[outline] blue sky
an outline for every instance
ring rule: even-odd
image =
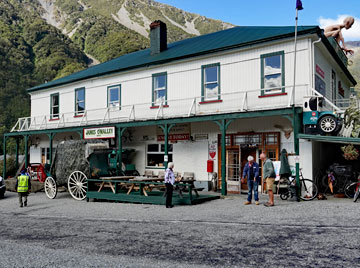
[[[296,0],[223,0],[219,1],[215,0],[157,0],[157,1],[174,6],[189,12],[196,13],[211,18],[217,19],[237,25],[247,26],[250,25],[277,25],[281,26],[286,25],[294,25]],[[351,15],[355,17],[357,22],[351,30],[344,32],[344,37],[348,40],[360,40],[360,0],[302,0],[304,10],[299,11],[299,25],[319,25],[323,27],[333,23],[339,23],[345,15]]]

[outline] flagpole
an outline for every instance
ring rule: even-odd
[[[294,71],[293,82],[292,97],[293,101],[292,105],[293,113],[293,123],[294,143],[294,147],[295,153],[298,157],[299,155],[299,141],[297,136],[296,133],[298,133],[298,124],[296,123],[297,119],[296,117],[297,117],[295,109],[295,96],[296,76],[296,66],[297,46],[297,37],[298,19],[299,1],[300,3],[300,9],[302,9],[302,5],[301,0],[297,1],[296,10],[296,16],[295,31],[294,52]],[[296,176],[296,180],[297,196],[300,196],[300,191],[299,193],[300,185],[300,167],[299,163],[296,163],[295,166]]]
[[[296,8],[296,13],[295,34],[294,51],[294,72],[293,81],[292,98],[292,103],[294,107],[295,105],[295,95],[296,77],[296,72],[297,54],[297,37],[298,19],[298,8]]]

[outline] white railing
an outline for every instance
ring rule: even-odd
[[[314,89],[312,88],[310,88],[310,94],[314,95],[314,97],[322,98],[325,102],[325,107],[324,105],[323,110],[328,110],[330,109],[338,113],[342,113],[349,107],[351,102],[350,99],[339,99],[335,100],[335,103],[326,98],[326,97]]]
[[[188,98],[168,100],[164,103],[160,103],[157,108],[153,108],[151,103],[142,103],[123,106],[90,110],[86,110],[82,115],[75,116],[74,112],[63,113],[58,115],[56,119],[51,119],[50,115],[31,117],[19,118],[16,124],[12,129],[11,132],[49,129],[53,129],[67,127],[81,127],[81,126],[134,121],[154,120],[172,118],[187,117],[217,114],[237,112],[258,111],[284,108],[292,106],[294,99],[296,106],[302,106],[303,102],[303,96],[309,93],[309,89],[307,85],[297,85],[295,91],[295,98],[292,97],[293,86],[282,87],[282,90],[268,89],[263,89],[269,94],[277,94],[277,97],[267,97],[261,96],[261,89],[221,94],[214,99],[204,101],[203,97]]]

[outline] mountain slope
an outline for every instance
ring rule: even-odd
[[[349,65],[348,67],[350,71],[358,83],[355,88],[360,95],[360,41],[349,41],[351,42],[346,42],[346,46],[354,50],[354,55],[350,56],[349,59]]]
[[[9,130],[17,118],[29,115],[29,101],[25,89],[37,84],[49,81],[60,76],[66,75],[78,70],[85,68],[87,64],[87,57],[70,39],[65,36],[56,28],[48,24],[42,19],[30,8],[24,8],[24,6],[31,7],[26,5],[26,1],[2,0],[0,4],[0,102],[1,109],[0,118],[0,135],[4,132]]]
[[[168,28],[168,41],[172,42],[199,35],[221,30],[232,27],[233,25],[210,19],[150,0],[41,0],[37,0],[37,8],[39,15],[43,18],[50,24],[56,27],[69,37],[86,53],[92,56],[102,62],[124,54],[148,47],[149,45],[149,25],[152,21],[160,19],[166,23]],[[99,48],[105,44],[107,47]]]
[[[19,117],[26,117],[30,114],[29,99],[25,89],[67,75],[85,68],[90,64],[103,62],[127,53],[149,47],[148,29],[151,21],[160,19],[167,23],[169,33],[168,38],[170,42],[231,27],[232,25],[183,11],[179,9],[150,0],[0,0],[0,103],[1,107],[0,118],[0,137],[4,133],[9,131]],[[11,152],[14,148],[14,142],[11,138],[9,148]],[[0,155],[2,151],[2,139],[0,139]]]

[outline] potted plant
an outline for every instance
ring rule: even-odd
[[[349,145],[341,147],[341,149],[343,152],[344,153],[343,156],[346,160],[357,160],[359,156],[359,151],[351,144],[349,144]]]

